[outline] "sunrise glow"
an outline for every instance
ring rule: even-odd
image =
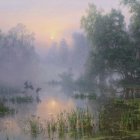
[[[71,100],[66,101],[68,102],[59,99],[55,99],[52,98],[45,100],[39,104],[38,108],[37,109],[37,114],[41,114],[42,119],[43,118],[47,118],[46,117],[51,115],[55,116],[56,115],[61,111],[63,110],[67,110],[67,111],[72,109],[72,107],[73,109],[75,105],[73,101]]]

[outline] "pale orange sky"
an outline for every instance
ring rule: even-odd
[[[84,15],[89,3],[95,3],[99,8],[103,8],[107,11],[113,7],[119,7],[118,4],[119,4],[119,0],[0,0],[0,28],[5,31],[10,28],[14,26],[18,23],[22,23],[27,26],[28,29],[36,34],[36,39],[38,42],[42,42],[46,43],[52,39],[57,41],[61,39],[62,38],[69,38],[74,31],[79,31],[80,29],[80,20],[82,16],[83,15]]]

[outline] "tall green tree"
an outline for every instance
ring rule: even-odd
[[[102,12],[98,11],[94,5],[90,5],[89,8],[87,15],[82,18],[82,26],[85,30],[90,41],[91,41],[92,45],[92,49],[89,60],[90,60],[90,70],[89,68],[90,74],[93,74],[94,76],[98,76],[102,79],[100,80],[103,81],[103,77],[111,70],[115,70],[116,70],[115,66],[111,66],[115,68],[113,69],[111,69],[110,66],[112,64],[110,60],[114,56],[110,55],[116,51],[117,51],[128,42],[128,37],[126,33],[124,18],[124,16],[120,13],[122,12],[112,9],[112,11],[108,14],[103,14]],[[118,56],[116,55],[115,55],[116,57]]]
[[[128,6],[129,9],[131,14],[132,14],[130,21],[129,29],[129,33],[131,40],[133,48],[134,58],[133,56],[134,61],[132,66],[133,68],[133,78],[135,78],[140,81],[140,1],[136,0],[122,0],[122,1],[124,5]]]
[[[90,5],[86,15],[82,17],[81,24],[85,31],[91,43],[92,48],[91,51],[88,63],[87,73],[93,77],[92,81],[93,80],[99,79],[99,83],[101,84],[105,83],[106,76],[116,73],[121,76],[120,77],[120,81],[121,81],[126,84],[139,83],[140,79],[140,39],[139,41],[140,35],[140,2],[139,2],[135,0],[122,0],[123,4],[128,5],[130,9],[131,14],[132,14],[129,26],[128,27],[126,26],[123,14],[118,10],[112,9],[110,13],[104,13],[98,10],[97,9],[95,5]]]

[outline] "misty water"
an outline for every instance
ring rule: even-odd
[[[39,140],[48,139],[48,136],[42,135],[40,134],[36,137],[32,137],[31,133],[29,132],[25,132],[24,130],[27,126],[26,122],[29,118],[34,117],[38,117],[43,121],[48,120],[53,118],[57,118],[57,115],[61,112],[70,112],[75,109],[81,109],[85,110],[87,109],[93,114],[96,119],[97,123],[98,121],[98,109],[99,107],[96,101],[91,99],[76,99],[63,91],[62,90],[60,86],[55,86],[57,87],[51,86],[47,86],[45,85],[43,89],[39,94],[40,101],[38,102],[37,103],[36,96],[34,96],[35,92],[30,90],[29,89],[28,94],[32,95],[35,97],[33,102],[31,103],[25,103],[27,102],[21,103],[16,103],[18,102],[13,103],[9,101],[5,104],[15,110],[14,113],[9,114],[2,117],[0,117],[0,140],[8,140],[6,139],[13,140],[28,140],[35,139]],[[23,93],[18,93],[18,96],[22,96]],[[72,139],[73,138],[67,137],[68,139]],[[58,138],[54,138],[55,140],[60,139]],[[17,96],[16,94],[15,97]]]
[[[11,1],[5,0],[0,0],[0,7],[1,20],[0,25],[0,140],[140,140],[140,40],[140,0],[107,0],[103,2],[103,0],[81,0],[77,1],[73,0],[69,1],[63,0],[41,0],[37,1],[29,0],[15,0]],[[87,4],[90,2],[95,2],[92,4]]]

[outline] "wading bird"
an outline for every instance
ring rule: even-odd
[[[27,89],[35,90],[34,89],[34,88],[32,84],[31,85],[31,81],[30,84],[27,80],[24,84],[24,88]]]
[[[37,88],[36,91],[36,93],[40,93],[38,92],[41,91],[41,88]]]

